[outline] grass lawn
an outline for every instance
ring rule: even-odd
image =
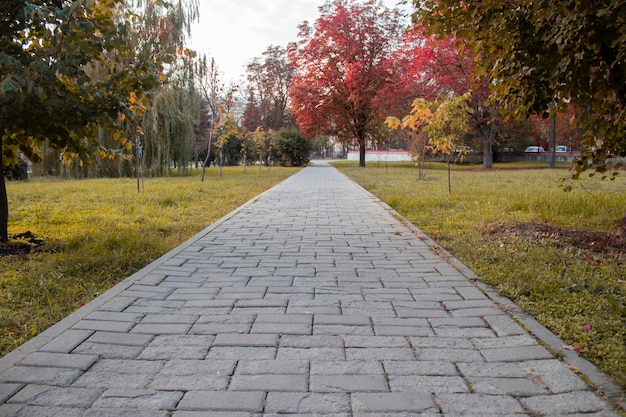
[[[340,162],[335,165],[355,181],[387,203],[468,266],[485,281],[513,300],[565,341],[569,349],[576,350],[626,387],[626,240],[615,236],[626,207],[626,174],[621,174],[614,182],[588,178],[572,183],[572,192],[563,192],[560,180],[568,174],[566,169],[533,169],[528,165],[504,164],[490,172],[472,167],[454,167],[452,174],[452,195],[448,195],[446,167],[434,165],[423,181],[417,181],[417,169],[410,164],[380,164],[373,162],[365,169],[358,168],[355,163]]]
[[[148,178],[143,181],[144,190],[138,194],[135,179],[102,179],[86,180],[32,179],[27,182],[7,182],[10,214],[9,234],[27,234],[21,241],[27,249],[33,242],[31,234],[44,242],[30,254],[25,250],[11,255],[0,255],[0,356],[4,355],[149,263],[188,239],[251,198],[296,172],[295,168],[249,169],[238,168],[224,168],[224,177],[219,179],[217,169],[207,170],[207,177],[202,184],[198,175],[178,178]]]

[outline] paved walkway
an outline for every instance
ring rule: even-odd
[[[0,416],[175,417],[266,417],[279,415],[356,417],[445,416],[618,416],[614,409],[509,316],[516,308],[488,290],[482,292],[468,270],[440,252],[431,250],[432,242],[400,221],[388,207],[330,167],[319,165],[307,168],[252,201],[128,279],[0,361]],[[517,316],[548,339],[555,338],[521,313]],[[590,369],[591,379],[603,383],[604,376]]]

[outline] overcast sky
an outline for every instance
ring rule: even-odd
[[[195,25],[190,46],[198,52],[214,58],[217,65],[226,81],[238,82],[245,72],[245,65],[253,58],[261,55],[270,45],[285,46],[289,43],[297,40],[298,26],[307,19],[312,25],[319,16],[319,7],[324,4],[324,0],[200,0],[200,23]],[[384,3],[389,7],[394,7],[399,0],[385,0]]]

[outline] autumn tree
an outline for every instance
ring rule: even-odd
[[[289,91],[295,72],[287,56],[285,48],[278,46],[269,46],[261,57],[254,58],[247,66],[247,78],[248,100],[244,114],[244,125],[248,130],[253,131],[260,126],[267,130],[278,130],[291,123],[292,118],[288,109]]]
[[[292,110],[300,127],[305,135],[312,137],[322,134],[330,134],[354,141],[359,145],[360,166],[365,166],[365,153],[367,144],[380,130],[386,111],[379,104],[379,99],[388,85],[393,84],[390,55],[398,46],[403,31],[400,12],[385,7],[380,1],[370,0],[363,2],[352,0],[335,0],[320,7],[320,16],[312,27],[305,21],[299,28],[298,42],[290,45],[289,55],[297,71],[291,89]]]
[[[459,140],[470,130],[468,119],[472,112],[467,103],[471,96],[470,92],[460,96],[440,97],[432,102],[419,98],[415,99],[410,112],[401,119],[393,116],[387,118],[384,123],[392,129],[405,128],[417,133],[423,131],[429,135],[428,148],[433,154],[445,155],[447,164],[448,191],[451,195],[451,169],[450,164],[453,157],[463,157],[463,155],[454,155],[459,146]]]
[[[623,23],[626,12],[626,1],[596,2],[587,0],[534,2],[518,2],[512,8],[510,2],[495,0],[476,2],[459,2],[455,0],[413,0],[416,9],[414,19],[433,33],[443,37],[453,35],[463,39],[466,46],[475,52],[478,72],[483,78],[493,80],[491,86],[496,97],[508,112],[521,115],[536,114],[545,116],[572,105],[576,110],[578,123],[583,133],[583,151],[576,165],[577,175],[589,168],[589,160],[600,171],[607,170],[607,158],[626,155],[626,27]]]
[[[106,128],[114,139],[124,146],[130,141],[124,130],[127,123],[141,116],[142,108],[147,102],[146,93],[158,87],[161,82],[166,53],[158,60],[148,61],[137,59],[136,50],[128,41],[136,17],[121,0],[107,0],[80,2],[3,0],[0,4],[0,140],[3,165],[14,162],[21,152],[35,162],[39,156],[39,149],[45,143],[67,155],[87,161],[108,152],[97,142],[95,134],[98,128]],[[8,203],[4,179],[0,183],[0,241],[8,241]],[[96,77],[91,76],[92,66],[100,64],[109,70]]]

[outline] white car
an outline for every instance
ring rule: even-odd
[[[527,153],[534,153],[545,152],[544,148],[539,146],[530,146],[526,148],[524,152]]]
[[[555,152],[569,152],[568,147],[563,145],[559,145],[555,147]]]

